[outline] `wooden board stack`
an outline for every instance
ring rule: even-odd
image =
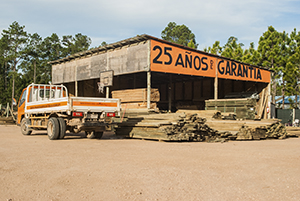
[[[112,98],[122,99],[121,100],[121,106],[124,111],[125,107],[127,109],[134,109],[147,108],[147,89],[145,88],[140,88],[138,89],[134,89],[120,90],[112,91]],[[157,102],[159,102],[160,98],[160,94],[158,89],[153,88],[151,89],[150,98],[151,103],[149,108],[153,109],[157,109]]]
[[[116,135],[133,138],[149,139],[167,141],[195,141],[218,142],[224,142],[228,140],[257,140],[270,138],[273,139],[282,139],[288,137],[292,137],[287,134],[285,127],[281,124],[279,120],[263,120],[259,121],[249,120],[245,120],[241,121],[237,120],[217,120],[208,117],[213,113],[210,111],[187,111],[167,114],[156,114],[128,116],[125,122],[121,123],[116,129]]]
[[[235,113],[237,118],[240,119],[255,119],[255,114],[257,106],[257,101],[256,99],[248,98],[243,98],[241,99],[223,99],[213,100],[215,99],[206,100],[205,103],[206,110],[218,110],[222,112],[230,112]]]

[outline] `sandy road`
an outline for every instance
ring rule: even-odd
[[[44,132],[35,132],[30,136],[23,136],[18,126],[8,126],[0,125],[0,200],[23,200],[161,200],[286,200],[300,200],[300,138],[295,138],[283,140],[249,141],[218,143],[169,143],[153,141],[121,139],[110,139],[110,135],[105,135],[103,140],[92,140],[81,138],[77,136],[67,136],[65,140],[50,141]]]

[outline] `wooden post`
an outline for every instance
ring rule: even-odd
[[[293,121],[292,119],[292,125],[295,121],[295,108],[292,109],[293,113],[292,117]]]
[[[75,97],[78,97],[78,87],[77,74],[77,62],[76,60],[75,73]]]
[[[106,98],[109,98],[109,87],[107,85],[106,90]]]
[[[217,68],[216,71],[214,82],[214,100],[216,101],[218,98],[218,77]],[[217,110],[217,106],[215,106],[215,110]],[[218,62],[218,60],[215,61]]]
[[[171,113],[172,105],[172,74],[170,74],[169,76],[169,80],[168,95],[168,112]]]
[[[268,110],[267,117],[265,118],[270,119],[271,117],[271,83],[269,83],[267,87],[268,91],[267,95],[268,93],[267,100],[268,101],[267,104]]]
[[[75,84],[75,97],[78,97],[78,81],[76,79]]]
[[[149,111],[151,104],[151,98],[150,100],[151,96],[151,71],[148,71],[147,74],[147,108]]]
[[[215,77],[214,84],[214,100],[217,100],[218,98],[218,79],[219,78]]]

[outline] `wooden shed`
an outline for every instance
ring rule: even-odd
[[[176,44],[147,35],[141,35],[101,47],[82,52],[51,62],[52,66],[52,84],[66,84],[70,94],[76,96],[103,97],[107,96],[112,97],[117,97],[121,96],[122,107],[136,107],[141,108],[167,110],[169,111],[179,109],[205,109],[205,101],[232,98],[241,98],[243,94],[257,93],[260,97],[258,104],[261,107],[256,110],[262,110],[266,119],[270,95],[270,86],[271,72],[265,68],[251,65]],[[104,72],[112,72],[113,79],[112,86],[108,87],[106,93],[99,93],[100,74]]]

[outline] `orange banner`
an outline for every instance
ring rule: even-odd
[[[270,82],[270,71],[244,64],[234,61],[223,59],[217,56],[213,56],[205,54],[195,50],[189,50],[164,43],[155,40],[151,40],[151,48],[150,59],[151,63],[150,67],[151,71],[179,74],[180,74],[209,77],[216,77],[216,73],[219,78],[239,80],[249,81],[264,82]]]
[[[174,46],[166,44],[153,40],[151,40],[151,71],[163,72],[179,74],[194,75],[210,77],[215,77],[216,71],[215,66],[216,58],[203,54],[193,51],[188,50]]]
[[[217,63],[218,77],[218,78],[233,79],[238,80],[249,81],[264,82],[269,83],[271,78],[271,72],[267,70],[244,64],[233,61],[221,59],[218,59]]]

